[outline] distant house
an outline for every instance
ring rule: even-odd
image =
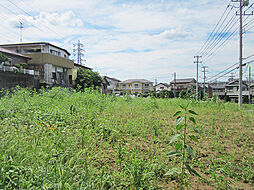
[[[239,80],[237,80],[239,79],[235,80],[231,82],[230,82],[225,86],[226,90],[226,95],[229,96],[230,100],[233,101],[237,102],[238,101],[239,91]],[[246,82],[243,82],[242,85],[242,95],[244,96],[248,96],[250,95],[249,86]],[[252,92],[251,93],[252,95]]]
[[[142,94],[150,92],[148,91],[153,91],[153,82],[149,81],[145,79],[128,79],[130,80],[126,80],[119,83],[120,84],[119,88],[120,92],[124,92],[128,91],[132,94]]]
[[[223,99],[224,99],[224,98],[226,95],[226,87],[227,83],[225,82],[216,82],[218,83],[214,83],[210,84],[210,85],[212,89],[212,94],[217,96],[218,98]]]
[[[73,75],[74,62],[69,59],[70,54],[67,50],[49,43],[45,42],[37,42],[33,43],[24,43],[12,44],[0,45],[0,47],[19,53],[23,54],[32,58],[32,59],[28,61],[28,68],[39,72],[40,80],[40,85],[57,86],[68,86],[72,85]]]
[[[11,51],[7,49],[0,47],[0,52],[8,58],[8,63],[5,64],[8,64],[10,66],[14,66],[21,63],[28,63],[29,61],[30,59],[31,61],[31,57],[18,53],[17,53],[13,51]]]
[[[161,92],[159,91],[165,90],[170,91],[171,90],[170,85],[171,84],[164,83],[160,83],[156,85],[155,86],[155,91],[157,92]]]
[[[120,84],[119,84],[121,81],[115,78],[107,77],[109,76],[105,76],[103,77],[106,83],[106,86],[104,88],[104,93],[109,93],[111,94],[116,93],[120,93],[119,89],[118,91],[119,87]]]
[[[39,84],[38,73],[33,70],[32,70],[25,68],[27,63],[31,60],[31,58],[27,56],[12,51],[4,48],[0,47],[0,52],[9,59],[8,60],[8,61],[1,63],[0,64],[0,89],[4,88],[6,89],[10,89],[16,87],[16,86],[34,88],[38,88]]]
[[[195,88],[196,86],[196,80],[193,78],[188,78],[184,79],[180,79],[172,80],[170,83],[171,90],[176,90],[174,91],[179,92],[183,90],[190,90]]]

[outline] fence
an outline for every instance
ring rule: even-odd
[[[9,72],[19,73],[26,74],[30,75],[39,76],[39,72],[34,70],[24,69],[19,69],[15,67],[11,66],[13,67],[9,66],[0,66],[0,71]]]

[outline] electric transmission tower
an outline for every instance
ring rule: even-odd
[[[87,60],[83,59],[85,50],[83,49],[84,45],[79,41],[81,40],[78,40],[78,43],[73,44],[74,48],[73,50],[74,54],[75,57],[76,55],[76,63],[80,65],[82,65],[83,61],[87,62],[85,61]]]

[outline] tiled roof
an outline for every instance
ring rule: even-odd
[[[9,54],[21,57],[28,58],[26,59],[31,59],[31,58],[22,54],[14,52],[15,51],[11,51],[7,49],[0,47],[0,52]]]
[[[24,43],[10,44],[6,44],[0,45],[0,46],[4,47],[13,46],[21,46],[24,45],[22,46],[27,45],[38,45],[42,44],[49,45],[62,50],[64,51],[69,55],[71,55],[66,49],[62,48],[47,42],[34,42],[30,43]]]
[[[122,83],[130,83],[135,82],[148,83],[153,83],[151,81],[144,79],[129,79],[121,82]]]
[[[196,81],[194,78],[186,78],[184,79],[176,79],[176,82],[177,83],[189,83],[193,81],[193,80]],[[174,83],[175,81],[173,80],[172,79],[171,83]]]
[[[104,76],[104,78],[114,80],[114,81],[121,82],[119,79],[113,78],[106,76]]]
[[[157,86],[161,84],[167,87],[170,87],[170,84],[164,83],[160,83],[154,86]]]

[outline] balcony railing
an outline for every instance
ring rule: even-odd
[[[7,66],[0,66],[0,71],[7,72],[19,73],[32,75],[37,76],[39,76],[39,72],[37,71],[26,69],[19,69],[15,67]]]

